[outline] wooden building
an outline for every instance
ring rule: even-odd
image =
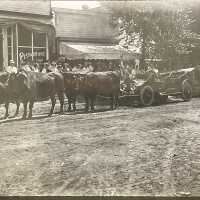
[[[118,46],[118,42],[117,38],[118,34],[118,28],[114,28],[111,24],[111,15],[108,11],[104,10],[100,8],[91,9],[87,8],[80,10],[76,10],[65,8],[52,8],[54,13],[54,23],[56,31],[56,48],[57,56],[63,56],[69,59],[100,59],[119,60],[122,56],[126,57],[129,56],[133,59],[133,54],[129,53],[123,48]]]
[[[51,4],[50,0],[31,1],[27,0],[14,0],[16,1],[8,0],[0,1],[0,70],[5,70],[9,63],[9,60],[14,60],[17,67],[22,63],[28,60],[31,61],[43,62],[45,60],[49,59],[50,49],[52,49],[52,38],[55,33],[54,25],[53,27],[52,23]]]

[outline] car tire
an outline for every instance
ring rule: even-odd
[[[185,101],[190,101],[192,97],[192,87],[188,80],[184,80],[182,83],[182,99]]]
[[[152,87],[148,85],[144,86],[141,90],[140,95],[140,99],[143,106],[151,106],[154,102],[154,98],[155,96],[154,91]]]

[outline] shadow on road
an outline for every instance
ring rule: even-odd
[[[85,111],[84,109],[77,109],[74,113],[73,111],[71,112],[65,112],[64,115],[69,115],[84,114],[99,113],[101,112],[112,111],[110,108],[99,108],[94,111],[90,111],[86,112]]]
[[[3,119],[5,118],[1,119],[3,118],[0,119],[0,124],[12,122],[18,121],[22,121],[24,119],[20,118],[11,118]]]
[[[77,109],[74,113],[74,111],[69,112],[65,111],[64,113],[60,114],[59,112],[55,112],[52,116],[48,116],[49,113],[46,113],[42,114],[33,116],[31,120],[38,120],[42,119],[55,117],[59,115],[76,115],[85,114],[100,113],[102,112],[113,111],[109,108],[98,108],[94,111],[89,111],[87,112],[86,113],[84,109]],[[9,118],[5,119],[2,116],[0,119],[0,124],[14,122],[21,121],[25,120],[20,117],[10,116]],[[182,100],[178,99],[169,99],[167,103],[165,104],[159,105],[155,105],[152,107],[157,106],[155,107],[169,104],[179,103],[183,102]],[[127,107],[128,109],[141,108],[147,108],[143,106],[138,105],[140,106],[124,106]],[[28,120],[30,119],[25,119]],[[122,107],[124,107],[123,105]]]
[[[8,123],[13,122],[21,121],[28,120],[35,120],[47,118],[50,116],[47,115],[41,115],[37,116],[33,116],[32,119],[22,119],[22,117],[10,117],[6,119],[2,118],[0,118],[0,124]]]
[[[41,115],[36,115],[34,116],[30,119],[22,119],[21,115],[20,117],[16,117],[12,116],[6,119],[3,118],[5,117],[1,117],[0,120],[0,124],[15,122],[19,121],[30,120],[39,120],[47,118],[51,118],[55,117],[59,115],[72,115],[83,114],[100,113],[102,112],[111,111],[110,109],[101,108],[99,109],[94,111],[90,111],[86,112],[82,109],[77,109],[74,113],[73,111],[71,112],[67,112],[67,111],[61,114],[59,112],[55,112],[52,116],[48,116],[49,113],[45,113]]]

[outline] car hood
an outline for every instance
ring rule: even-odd
[[[135,86],[140,86],[144,85],[144,84],[146,81],[142,79],[136,79],[138,80],[134,80]]]

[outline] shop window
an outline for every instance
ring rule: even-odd
[[[34,31],[33,35],[33,39],[34,43],[33,42],[34,47],[45,47],[46,45],[46,34],[44,33],[35,33]]]
[[[12,51],[11,47],[8,47],[8,62],[9,64],[11,59],[12,61]]]
[[[35,62],[44,62],[46,59],[46,34],[44,33],[29,32],[31,33],[26,32],[32,37],[27,37],[22,44],[22,40],[18,48],[19,52],[19,60],[21,64],[31,60]],[[23,33],[19,31],[19,37],[21,37],[23,36],[20,36],[20,33]],[[31,42],[28,43],[29,39]]]
[[[12,45],[12,37],[8,35],[8,40],[7,38],[8,46],[11,47]]]
[[[9,61],[13,59],[13,28],[12,27],[8,27],[7,30],[7,36],[8,50],[8,64],[9,62]]]
[[[34,48],[34,62],[40,62],[38,63],[45,62],[46,58],[46,48]]]
[[[7,34],[10,35],[12,34],[12,29],[13,28],[9,27],[7,29]]]
[[[32,32],[29,30],[19,25],[18,30],[19,46],[26,46],[31,47],[32,45]]]
[[[2,30],[0,27],[0,71],[4,70],[3,69],[3,41]]]
[[[46,34],[44,33],[35,33],[34,31],[33,36],[33,41],[34,61],[37,62],[44,62],[46,57]]]

